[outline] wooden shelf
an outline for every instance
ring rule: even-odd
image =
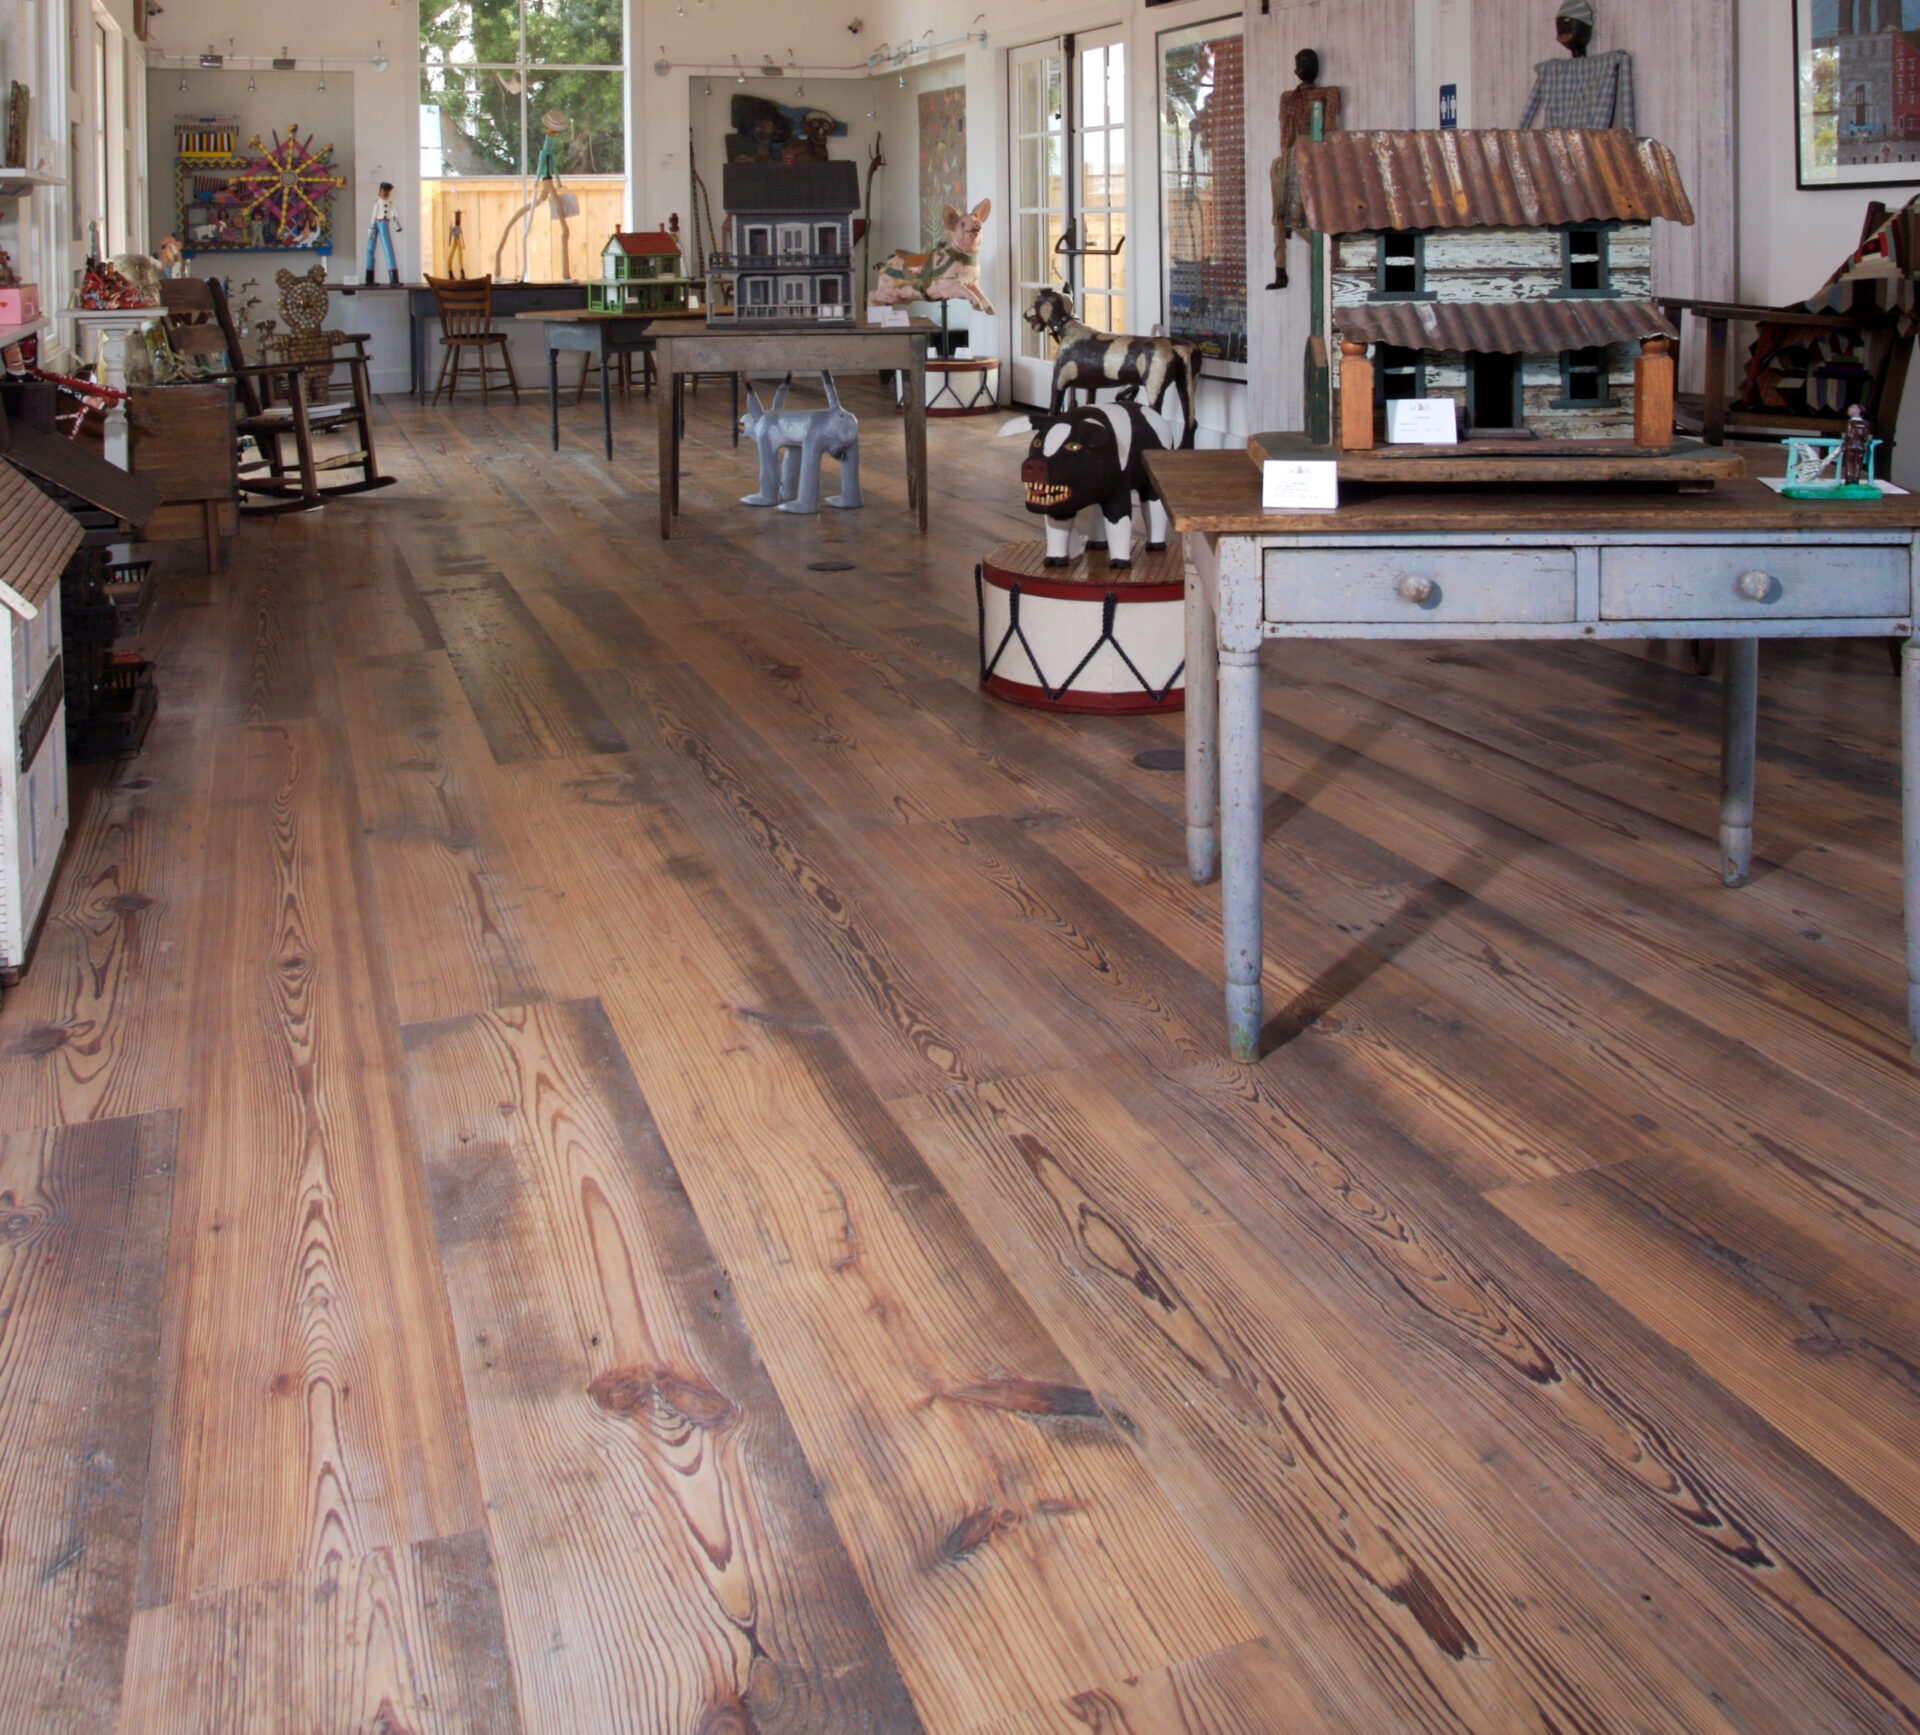
[[[39,187],[53,187],[66,185],[65,177],[45,174],[19,167],[0,167],[0,195],[23,195]]]
[[[52,325],[52,319],[46,315],[24,323],[10,326],[0,325],[0,349],[4,349],[27,339],[45,333]]]

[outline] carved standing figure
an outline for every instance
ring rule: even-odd
[[[536,184],[533,198],[513,213],[505,224],[496,251],[494,276],[501,276],[504,249],[517,221],[522,224],[522,258],[521,281],[525,281],[530,270],[530,237],[534,212],[542,202],[552,201],[552,217],[561,225],[562,279],[571,282],[569,204],[578,202],[565,190],[560,176],[561,153],[572,129],[568,116],[557,110],[548,110],[542,117],[543,140],[536,166]]]
[[[1524,130],[1538,124],[1550,129],[1619,128],[1631,131],[1636,126],[1631,56],[1622,49],[1591,57],[1588,52],[1595,24],[1591,0],[1556,0],[1555,35],[1570,58],[1536,64],[1536,83],[1518,125]]]
[[[1323,137],[1338,129],[1342,97],[1341,88],[1318,85],[1319,57],[1314,49],[1301,49],[1295,56],[1296,87],[1282,95],[1280,105],[1281,152],[1271,165],[1270,176],[1274,233],[1274,278],[1268,288],[1288,287],[1287,250],[1292,231],[1286,225],[1288,183],[1295,170],[1293,151],[1296,141],[1313,138],[1313,106],[1320,105]]]
[[[1849,486],[1861,484],[1865,479],[1871,443],[1871,428],[1859,404],[1848,405],[1846,424],[1839,449],[1839,469],[1841,484]]]

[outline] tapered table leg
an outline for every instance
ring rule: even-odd
[[[1195,883],[1206,883],[1214,877],[1217,864],[1216,810],[1219,796],[1218,745],[1218,651],[1214,616],[1201,582],[1190,561],[1186,569],[1185,624],[1186,628],[1184,729],[1187,856],[1190,878]]]
[[[1261,986],[1262,960],[1261,865],[1262,809],[1260,681],[1257,650],[1220,650],[1218,682],[1221,862],[1227,1015],[1231,1055],[1245,1063],[1256,1060],[1263,1013]]]
[[[1720,827],[1719,834],[1723,883],[1732,887],[1746,884],[1751,862],[1756,742],[1758,640],[1750,639],[1727,640],[1728,664],[1724,697]]]
[[[558,388],[557,379],[559,350],[550,347],[548,351],[549,377],[548,383],[549,399],[551,448],[557,452],[558,446]]]
[[[1901,691],[1903,790],[1903,878],[1909,1033],[1913,1059],[1920,1063],[1920,634],[1904,645]]]

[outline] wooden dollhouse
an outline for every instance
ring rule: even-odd
[[[852,160],[804,160],[788,163],[736,160],[723,165],[723,202],[731,238],[728,248],[709,259],[708,310],[710,320],[798,320],[816,324],[822,317],[853,319],[851,261],[853,216],[860,203],[859,170]]]
[[[1294,227],[1328,237],[1308,374],[1339,408],[1331,420],[1334,442],[1347,450],[1370,448],[1384,431],[1385,405],[1399,398],[1450,398],[1462,438],[1486,441],[1618,442],[1656,451],[1671,446],[1672,326],[1651,299],[1651,227],[1656,218],[1691,225],[1694,214],[1668,148],[1620,130],[1353,132],[1301,144]]]
[[[684,312],[688,304],[689,279],[683,275],[681,245],[678,237],[664,230],[648,232],[614,232],[602,250],[602,280],[588,285],[588,306],[592,311],[638,313]]]

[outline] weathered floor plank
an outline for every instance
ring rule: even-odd
[[[472,1532],[331,1561],[325,1570],[199,1597],[137,1614],[128,1655],[122,1735],[253,1735],[267,1730],[345,1735],[519,1735],[500,1609],[486,1537]]]
[[[176,1115],[163,1112],[0,1138],[0,1658],[5,1658],[0,1730],[53,1734],[110,1729],[116,1717],[132,1607],[146,1479],[160,1302],[165,1274]]]
[[[817,1487],[603,1011],[593,1002],[568,1002],[409,1028],[406,1039],[411,1103],[434,1192],[439,1247],[451,1288],[482,1482],[504,1595],[507,1635],[527,1731],[634,1731],[728,1727],[917,1734],[920,1726]]]

